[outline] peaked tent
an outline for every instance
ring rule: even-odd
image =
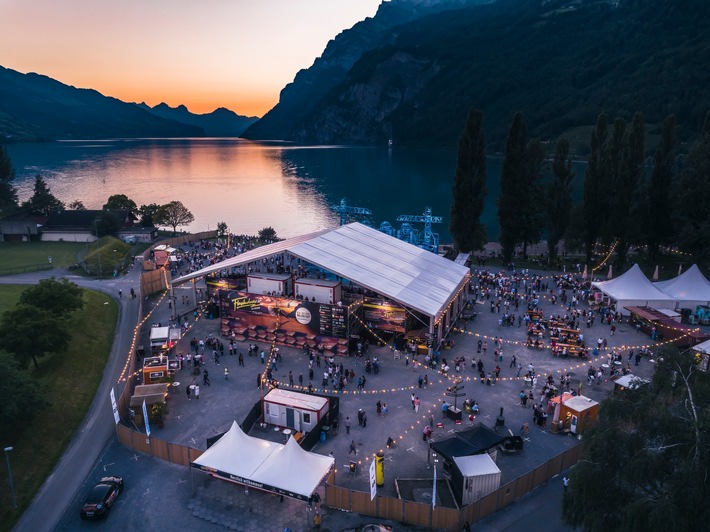
[[[231,429],[190,465],[194,468],[202,470],[218,478],[302,500],[308,500],[317,487],[334,465],[334,458],[304,451],[293,438],[284,445],[249,436],[243,432],[237,423],[233,422]]]
[[[710,282],[702,273],[696,264],[694,265],[680,275],[670,280],[653,283],[655,287],[672,297],[674,297],[680,306],[693,308],[698,305],[710,305]]]
[[[635,265],[622,275],[612,280],[601,282],[593,282],[591,285],[616,302],[616,310],[625,316],[631,313],[624,307],[633,306],[646,306],[656,308],[676,308],[676,299],[655,287],[646,277],[636,263]]]

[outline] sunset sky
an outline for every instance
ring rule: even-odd
[[[164,102],[172,106],[184,104],[194,113],[207,113],[221,106],[241,114],[261,116],[277,103],[280,90],[293,79],[298,70],[309,67],[322,52],[330,39],[364,18],[374,16],[380,0],[62,0],[0,0],[0,65],[23,73],[36,72],[77,87],[90,88],[125,101],[144,102],[153,105]]]

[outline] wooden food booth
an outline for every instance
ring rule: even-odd
[[[582,395],[574,396],[566,391],[565,393],[550,400],[555,404],[555,408],[552,426],[552,431],[560,433],[580,434],[585,430],[596,423],[600,403]]]

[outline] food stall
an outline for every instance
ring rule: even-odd
[[[599,403],[587,397],[580,395],[572,395],[568,391],[559,396],[555,397],[551,399],[555,407],[552,426],[552,432],[562,433],[579,434],[591,426],[595,424],[598,416]]]

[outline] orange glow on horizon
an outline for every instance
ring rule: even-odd
[[[209,113],[222,106],[240,115],[260,117],[277,104],[280,91],[292,81],[299,70],[311,66],[330,40],[363,19],[374,15],[381,0],[262,0],[255,2],[228,0],[212,0],[204,5],[187,0],[173,0],[168,3],[129,0],[87,3],[82,0],[3,0],[0,4],[0,16],[4,30],[0,32],[1,66],[24,73],[35,72],[79,88],[89,88],[127,102],[144,102],[152,106],[163,102],[173,107],[183,104],[193,113]]]

